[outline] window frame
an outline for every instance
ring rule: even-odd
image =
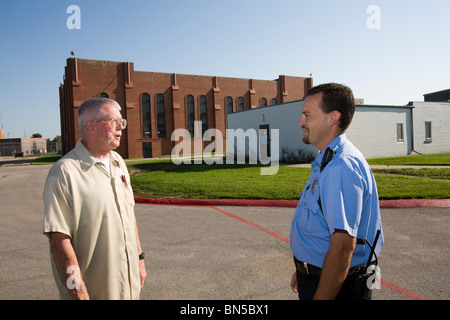
[[[243,97],[241,96],[237,98],[237,112],[244,111],[245,109],[245,102]],[[242,105],[242,110],[241,108]]]
[[[163,94],[160,93],[156,95],[156,108],[157,113],[156,117],[157,123],[157,130],[158,138],[166,138],[166,129],[165,108],[166,110],[165,102],[165,98]]]
[[[432,121],[425,121],[425,142],[432,142]]]
[[[397,141],[398,142],[404,142],[404,124],[399,122],[399,123],[396,124]]]
[[[200,120],[202,123],[202,136],[208,128],[208,118],[207,98],[205,95],[201,95],[199,98],[200,119]]]
[[[142,128],[141,133],[143,138],[152,138],[151,111],[151,97],[149,93],[145,92],[141,94],[141,110],[142,124]],[[147,106],[147,101],[145,101],[145,106],[144,103],[144,97],[148,97],[148,118],[147,120],[147,115],[145,114]],[[147,125],[148,127],[148,132],[146,129]]]
[[[194,96],[190,94],[186,96],[186,129],[188,130],[192,138],[194,135],[194,131],[195,111],[195,102]],[[190,107],[192,107],[192,109],[190,112]]]

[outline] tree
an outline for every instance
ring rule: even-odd
[[[31,137],[34,138],[42,138],[42,134],[38,133],[34,133]]]

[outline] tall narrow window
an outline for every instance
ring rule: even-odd
[[[425,124],[425,138],[426,142],[431,142],[432,140],[432,122],[430,121],[426,121]]]
[[[276,105],[277,104],[277,100],[274,98],[272,99],[271,100],[271,105]]]
[[[202,95],[201,97],[200,95],[199,105],[200,103],[200,119],[202,123],[202,136],[207,129],[208,129],[207,110],[207,101],[206,96]]]
[[[194,99],[192,95],[188,95],[186,99],[186,113],[187,129],[191,135],[192,138],[194,135]]]
[[[226,106],[227,114],[233,113],[233,101],[232,97],[228,96],[226,99]]]
[[[397,123],[397,140],[398,142],[402,142],[404,141],[403,124],[404,123]]]
[[[267,99],[263,97],[262,99],[261,97],[260,103],[260,107],[268,106],[267,105]]]
[[[142,123],[143,137],[146,138],[151,138],[151,116],[150,99],[150,95],[147,93],[143,93],[141,97],[142,118]]]
[[[158,138],[165,138],[166,136],[165,112],[165,104],[164,95],[162,94],[158,94],[156,98],[157,110],[157,120]]]
[[[244,109],[244,99],[241,97],[240,96],[237,100],[237,109],[238,113],[239,111],[243,111]]]

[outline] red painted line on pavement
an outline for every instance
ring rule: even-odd
[[[212,206],[208,206],[211,208],[225,214],[226,215],[245,223],[262,231],[268,234],[288,243],[290,243],[289,239],[271,231],[265,228],[250,221],[235,215],[219,208]]]
[[[250,221],[233,214],[222,209],[218,208],[214,206],[207,206],[226,215],[233,218],[245,223],[262,231],[281,240],[287,242],[285,243],[290,243],[290,239],[289,239],[267,229],[261,226]],[[382,285],[400,293],[409,297],[416,300],[429,300],[424,297],[414,293],[408,290],[389,282],[383,279],[380,279],[381,286]]]
[[[400,293],[409,297],[416,300],[428,300],[428,298],[423,297],[408,290],[398,286],[383,279],[380,279],[380,281],[381,285],[382,285]]]

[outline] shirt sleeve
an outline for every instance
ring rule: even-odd
[[[44,197],[44,210],[43,233],[47,235],[53,232],[57,232],[65,234],[73,238],[73,212],[72,207],[70,204],[70,196],[68,192],[67,182],[64,176],[61,172],[54,172],[57,170],[51,170],[48,177],[45,185],[43,199]]]
[[[346,230],[352,237],[356,237],[361,218],[363,204],[364,186],[364,180],[357,170],[341,159],[339,163],[329,170],[324,186],[321,190],[323,193],[322,199],[326,199],[326,203],[322,204],[325,217],[331,234],[335,233],[335,229]]]

